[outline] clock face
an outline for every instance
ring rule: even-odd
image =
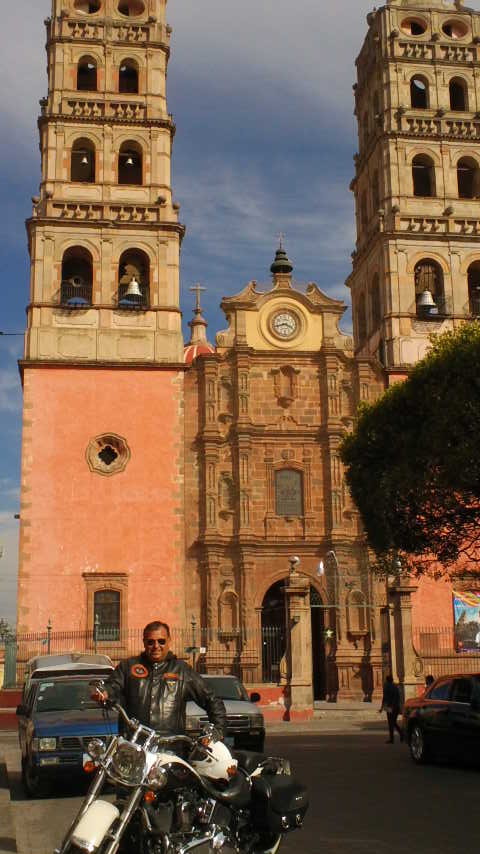
[[[291,312],[285,311],[275,315],[272,321],[272,327],[275,333],[282,338],[289,338],[293,336],[297,330],[298,326],[297,318]]]

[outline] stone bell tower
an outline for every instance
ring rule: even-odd
[[[480,14],[463,6],[462,0],[389,0],[385,6],[367,16],[368,32],[357,61],[358,80],[355,86],[355,110],[359,132],[359,153],[355,155],[355,176],[352,183],[356,204],[357,242],[353,257],[353,271],[346,283],[351,287],[356,354],[377,357],[385,367],[389,382],[406,375],[410,367],[427,353],[430,333],[447,331],[480,314]]]
[[[41,185],[27,225],[31,272],[24,359],[21,363],[24,389],[21,531],[18,607],[18,630],[40,630],[51,619],[53,630],[93,628],[94,620],[104,636],[120,642],[123,630],[159,616],[177,626],[183,625],[183,346],[179,300],[179,252],[184,230],[172,197],[170,167],[175,126],[166,106],[166,80],[170,35],[166,20],[166,0],[52,0],[52,17],[47,19],[48,97],[40,102]]]

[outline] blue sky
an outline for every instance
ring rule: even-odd
[[[267,284],[279,232],[283,232],[298,282],[316,281],[323,290],[348,302],[349,296],[343,283],[351,268],[350,255],[354,245],[353,200],[348,188],[353,172],[352,156],[357,147],[352,94],[355,77],[354,61],[366,31],[367,0],[337,0],[332,5],[314,0],[200,0],[169,0],[168,19],[174,30],[168,82],[169,107],[178,126],[174,149],[173,187],[187,231],[182,254],[182,306],[186,323],[191,318],[192,297],[188,288],[199,280],[208,290],[203,297],[211,341],[225,323],[219,307],[220,297],[238,292],[252,278]],[[50,13],[50,0],[16,0],[2,8],[4,39],[0,61],[2,88],[2,134],[0,139],[1,223],[0,265],[2,286],[0,332],[22,332],[28,298],[28,261],[24,221],[31,211],[31,196],[37,193],[40,167],[37,130],[38,100],[46,94],[45,19]],[[20,467],[21,393],[16,361],[21,356],[22,338],[0,336],[0,542],[5,548],[0,564],[0,617],[15,618],[15,579],[17,559],[17,521]]]

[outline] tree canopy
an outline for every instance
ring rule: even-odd
[[[369,544],[382,561],[401,551],[409,567],[421,572],[435,560],[447,567],[460,559],[462,565],[480,568],[479,528],[480,496],[480,322],[463,325],[458,331],[434,337],[429,354],[413,368],[407,380],[393,386],[372,405],[362,405],[355,430],[345,438],[340,453],[346,466],[346,479],[361,516]]]

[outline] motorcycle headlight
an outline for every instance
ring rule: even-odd
[[[38,741],[38,750],[43,751],[51,751],[56,750],[57,746],[57,739],[54,737],[50,737],[48,738],[40,738],[35,741]]]
[[[126,742],[119,745],[112,758],[112,768],[118,778],[127,785],[139,785],[143,780],[146,768],[146,762],[144,750],[138,745]]]
[[[100,758],[104,753],[106,748],[104,742],[100,739],[94,738],[88,742],[87,749],[88,754],[95,760]]]
[[[157,762],[150,770],[148,774],[147,781],[149,787],[155,790],[163,788],[167,784],[168,780],[168,774],[166,770]]]
[[[257,715],[253,715],[250,720],[251,722],[251,727],[255,728],[259,728],[263,727],[264,723],[263,715],[259,714]]]

